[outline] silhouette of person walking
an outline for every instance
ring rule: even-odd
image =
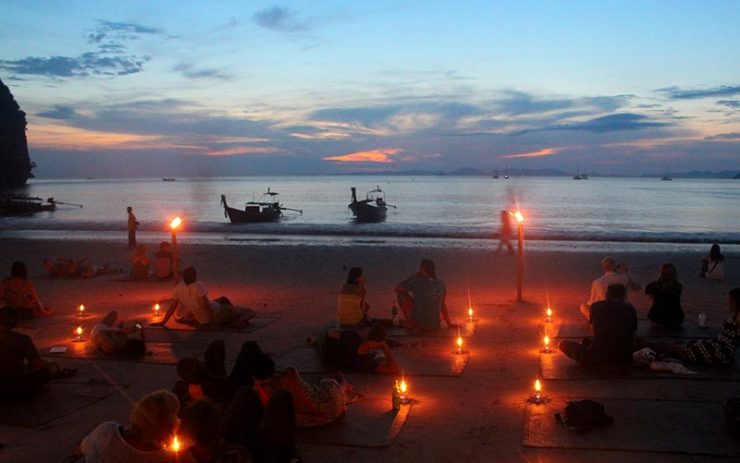
[[[506,210],[502,210],[500,213],[501,226],[499,234],[499,238],[500,240],[497,249],[493,252],[498,253],[502,252],[504,245],[508,250],[508,254],[513,256],[514,252],[513,245],[509,242],[512,234],[512,229],[510,219],[510,214]]]
[[[136,246],[136,231],[138,227],[139,223],[136,218],[133,212],[132,207],[128,206],[127,208],[128,218],[128,247],[133,250]]]

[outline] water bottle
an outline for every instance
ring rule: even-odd
[[[702,312],[698,314],[698,323],[699,327],[705,327],[706,319],[706,314],[703,312]]]
[[[392,394],[392,406],[393,410],[400,410],[401,406],[401,400],[400,389],[398,381],[396,380],[393,387]]]
[[[395,302],[394,301],[392,308],[392,321],[394,326],[398,326],[399,324],[398,310],[399,310]]]

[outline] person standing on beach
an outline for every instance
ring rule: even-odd
[[[617,265],[615,259],[611,257],[604,257],[601,262],[601,267],[604,273],[603,275],[592,282],[590,297],[587,303],[581,304],[580,311],[585,318],[590,320],[591,316],[591,305],[597,302],[607,300],[607,288],[611,285],[616,284],[620,284],[627,288],[630,286],[630,276],[628,272],[617,272]],[[625,294],[625,301],[627,299]]]
[[[500,213],[501,226],[499,234],[499,243],[497,249],[493,252],[498,253],[502,252],[504,247],[506,247],[508,251],[508,255],[513,255],[514,253],[513,247],[510,240],[512,234],[512,230],[510,218],[510,214],[506,210],[502,210]]]
[[[131,206],[127,206],[128,220],[128,247],[133,250],[136,246],[136,231],[138,227],[139,223],[135,215],[134,214]]]
[[[436,277],[435,265],[433,261],[425,258],[421,261],[419,272],[398,284],[395,289],[399,304],[406,318],[408,327],[413,330],[432,331],[440,328],[440,314],[449,328],[457,327],[450,320],[446,305],[446,287],[443,281]]]

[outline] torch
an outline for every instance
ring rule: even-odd
[[[170,225],[172,238],[173,250],[173,275],[176,281],[179,279],[179,257],[177,243],[177,228],[182,224],[182,220],[178,215],[171,221]]]

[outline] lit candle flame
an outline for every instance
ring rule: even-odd
[[[471,305],[468,310],[469,321],[472,321],[473,319],[473,309]]]
[[[181,444],[176,434],[172,440],[171,447],[170,445],[170,450],[174,452],[179,452],[181,448]]]
[[[85,310],[85,306],[82,304],[80,304],[78,308],[78,309],[80,316],[82,316]]]
[[[539,379],[536,379],[534,385],[534,389],[536,394],[540,394],[542,389],[541,383]]]
[[[160,305],[157,303],[155,303],[154,308],[155,314],[158,315],[160,310]]]
[[[463,341],[462,337],[458,336],[457,341],[458,351],[461,350],[463,342]]]
[[[547,322],[550,322],[551,320],[552,315],[552,311],[550,307],[548,307],[546,312],[547,318]]]
[[[403,378],[400,382],[400,384],[399,388],[402,395],[405,395],[407,391],[408,387],[406,382]]]
[[[516,217],[517,222],[521,223],[524,221],[524,217],[520,211],[516,211],[514,214],[515,219]]]
[[[170,224],[170,226],[173,231],[177,229],[182,223],[183,222],[181,218],[178,216],[176,216],[172,221]]]
[[[545,335],[544,338],[544,348],[545,352],[549,352],[549,349],[550,339],[548,335]]]
[[[75,331],[76,335],[77,335],[77,339],[81,339],[83,331],[83,328],[80,326],[78,326]]]

